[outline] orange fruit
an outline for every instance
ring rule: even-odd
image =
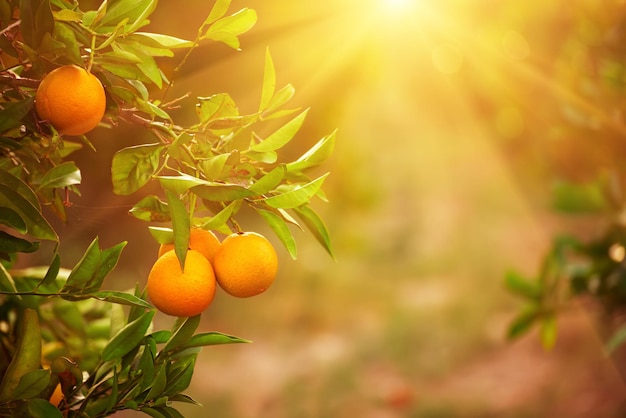
[[[52,405],[57,406],[59,405],[64,396],[62,390],[61,385],[59,384],[58,383],[50,397],[49,401]]]
[[[36,112],[41,119],[49,122],[59,133],[69,135],[82,135],[94,129],[102,119],[106,106],[106,97],[104,89],[98,78],[83,68],[75,65],[67,65],[55,69],[43,78],[36,92],[35,101]]]
[[[238,297],[250,297],[261,293],[268,289],[276,277],[278,266],[277,255],[271,243],[263,236],[255,232],[234,233],[224,239],[217,251],[213,264],[217,281],[223,290],[229,294]]]
[[[193,228],[190,230],[189,249],[195,250],[201,253],[208,260],[212,263],[220,243],[218,239],[213,232],[199,228]],[[174,243],[168,244],[161,244],[158,253],[158,257],[160,257],[167,252],[174,249]]]
[[[180,264],[175,251],[171,250],[156,260],[149,274],[147,284],[147,292],[150,299],[157,309],[166,314],[174,316],[185,317],[196,316],[205,310],[211,303],[214,297],[216,288],[215,276],[211,264],[199,251],[189,250],[186,255],[184,270],[181,270]]]

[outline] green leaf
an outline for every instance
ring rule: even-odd
[[[226,224],[233,214],[237,213],[241,206],[242,200],[237,200],[230,203],[214,216],[209,219],[204,221],[201,226],[204,230],[205,229],[219,230],[222,226]]]
[[[21,195],[21,197],[25,199],[33,206],[38,210],[40,210],[40,205],[36,193],[31,189],[29,185],[19,178],[11,174],[5,170],[0,170],[0,185],[4,185],[8,187]]]
[[[264,74],[260,104],[259,108],[259,112],[265,110],[268,106],[274,94],[276,86],[276,76],[275,69],[270,53],[269,48],[270,47],[266,48],[265,61]]]
[[[554,184],[552,190],[554,208],[559,211],[567,213],[596,213],[610,208],[610,204],[607,199],[598,181],[578,184],[565,182],[561,181]]]
[[[324,248],[334,260],[335,258],[330,239],[330,235],[324,222],[318,214],[308,206],[304,205],[294,208],[296,215],[302,220],[309,230],[317,240]]]
[[[178,359],[168,371],[167,376],[167,386],[164,393],[167,396],[180,393],[189,387],[193,374],[196,362],[197,354],[193,354],[186,357],[187,358]]]
[[[22,376],[18,385],[13,394],[13,399],[29,399],[38,396],[48,385],[51,374],[49,370],[40,369],[29,372]]]
[[[20,126],[23,124],[23,120],[33,107],[34,103],[34,97],[30,97],[23,100],[6,104],[0,111],[0,133],[3,133]]]
[[[171,337],[163,349],[163,351],[167,352],[175,349],[188,341],[193,335],[197,329],[200,323],[200,315],[195,315],[197,316],[186,318],[181,318],[177,321],[178,325],[177,329],[173,333]]]
[[[334,132],[318,141],[317,143],[299,158],[295,161],[287,164],[287,170],[290,172],[299,172],[321,164],[330,157],[334,149],[336,130]]]
[[[0,263],[0,291],[7,292],[18,292],[15,286],[15,282],[2,263]]]
[[[24,221],[17,212],[11,209],[4,207],[0,207],[0,223],[13,229],[23,234],[27,233],[27,229],[26,225]]]
[[[520,296],[533,300],[538,300],[543,296],[543,292],[539,283],[528,280],[515,272],[508,272],[505,277],[505,283],[507,288],[512,292]]]
[[[247,340],[237,337],[216,332],[206,332],[204,333],[196,334],[190,338],[188,342],[179,347],[179,351],[185,350],[191,348],[216,345],[239,343],[250,343],[251,341]]]
[[[54,30],[54,20],[49,0],[20,0],[20,16],[21,22],[20,27],[22,35],[26,44],[36,50],[40,45],[46,33],[52,34]]]
[[[110,0],[106,6],[103,2],[104,8],[102,7],[98,10],[99,16],[95,18],[90,27],[97,29],[102,33],[113,30],[118,24],[126,22],[134,22],[124,30],[127,33],[132,32],[147,23],[147,18],[154,10],[157,4],[157,0]]]
[[[0,184],[0,199],[3,203],[3,206],[17,213],[27,226],[28,233],[36,238],[53,241],[58,241],[58,237],[56,233],[47,221],[42,215],[39,206],[34,206],[19,193],[3,184]]]
[[[260,153],[272,151],[279,149],[291,141],[302,125],[309,109],[307,109],[288,122],[261,142],[253,145],[249,148],[252,150]]]
[[[208,25],[216,21],[221,18],[226,14],[231,3],[231,0],[216,0],[211,11],[210,12],[203,25]]]
[[[612,353],[616,350],[626,342],[626,326],[621,326],[609,339],[605,346],[608,353]]]
[[[190,189],[191,192],[204,199],[211,201],[225,201],[223,202],[233,201],[249,197],[256,196],[255,192],[246,188],[245,187],[233,184],[227,184],[212,182],[205,182],[204,184],[195,186]]]
[[[264,219],[277,236],[288,251],[293,260],[297,258],[297,251],[296,242],[284,219],[272,211],[256,208],[257,211]]]
[[[122,305],[135,306],[143,308],[150,309],[152,306],[147,302],[143,299],[134,295],[128,293],[116,291],[97,291],[99,292],[92,293],[86,296],[99,300]]]
[[[281,183],[285,176],[286,172],[286,167],[284,164],[280,164],[268,173],[259,179],[254,183],[247,188],[254,192],[258,195],[263,195],[275,189]]]
[[[256,12],[251,9],[245,8],[230,16],[224,17],[214,22],[200,39],[210,39],[224,43],[234,49],[239,49],[240,45],[238,35],[245,33],[249,30],[256,24],[257,18]]]
[[[109,249],[104,250],[100,250],[97,236],[92,242],[81,259],[72,270],[62,290],[62,293],[89,292],[94,290],[98,290],[107,274],[114,268],[118,261],[121,252],[127,243],[123,242]]]
[[[114,156],[112,162],[112,175],[113,189],[114,193],[121,195],[127,195],[133,193],[142,187],[152,178],[159,166],[160,158],[164,146],[160,144],[151,144],[130,147],[118,151]]]
[[[34,398],[26,401],[25,408],[26,410],[23,416],[27,416],[30,418],[63,418],[63,415],[59,409],[58,409],[47,400],[43,399]]]
[[[158,33],[136,32],[128,37],[128,39],[135,40],[141,43],[145,44],[149,46],[159,46],[164,47],[169,49],[188,48],[193,46],[193,42],[188,40],[178,38],[171,36]]]
[[[166,189],[166,194],[172,222],[172,226],[174,238],[174,248],[182,270],[184,270],[186,256],[189,244],[190,226],[190,221],[189,214],[183,202],[178,197],[178,196]]]
[[[267,105],[263,112],[263,119],[266,120],[275,119],[279,117],[286,116],[295,112],[300,109],[293,109],[276,112],[277,109],[281,107],[292,99],[295,94],[295,88],[291,84],[287,84],[277,92],[276,92]]]
[[[61,188],[82,183],[81,182],[81,175],[80,171],[74,162],[68,161],[54,167],[47,172],[40,181],[39,189],[50,188]]]
[[[183,195],[186,191],[195,186],[201,185],[208,184],[208,182],[204,180],[186,174],[182,174],[177,176],[154,176],[160,183],[162,188],[166,190],[171,192],[176,195]]]
[[[196,107],[196,112],[201,123],[203,124],[215,119],[239,116],[239,112],[235,103],[231,96],[226,93],[222,93],[206,97],[199,97]]]
[[[60,257],[58,253],[55,253],[54,257],[49,266],[47,270],[45,275],[37,285],[37,288],[46,286],[53,283],[59,275],[60,269]]]
[[[120,359],[135,348],[143,339],[150,325],[155,312],[156,311],[148,311],[135,320],[128,324],[117,333],[104,348],[102,354],[102,360],[106,362]]]
[[[289,209],[304,205],[319,191],[325,179],[331,173],[327,173],[304,185],[296,187],[284,193],[266,198],[264,199],[265,203],[272,207],[276,208]]]
[[[539,315],[537,306],[531,305],[525,309],[515,318],[511,324],[508,329],[507,336],[509,339],[513,339],[517,338],[527,332],[536,321],[538,319]]]
[[[151,195],[143,198],[128,212],[136,218],[144,221],[153,222],[169,222],[171,219],[167,203],[163,202],[156,196]]]
[[[174,240],[173,230],[171,228],[157,227],[151,226],[147,228],[155,240],[160,244],[165,244],[172,243]]]
[[[153,380],[151,389],[146,396],[146,400],[153,400],[160,397],[164,391],[168,384],[167,379],[167,368],[165,362],[157,366],[156,375]]]
[[[35,251],[39,248],[39,243],[36,242],[34,243],[21,238],[16,237],[4,231],[0,230],[0,254],[5,253],[15,253],[19,252],[26,253],[31,253]]]
[[[557,338],[557,332],[558,330],[556,316],[555,314],[549,314],[544,317],[541,323],[540,329],[541,341],[544,349],[549,350],[553,348],[556,342]]]

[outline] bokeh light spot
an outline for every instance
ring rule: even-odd
[[[527,58],[530,54],[530,47],[528,42],[525,37],[521,34],[512,30],[508,30],[504,35],[502,39],[502,47],[506,55],[515,60],[522,60]]]

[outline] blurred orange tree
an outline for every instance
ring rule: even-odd
[[[196,99],[194,104],[197,120],[189,126],[181,126],[170,117],[171,110],[183,104],[186,98],[168,98],[169,88],[194,49],[204,42],[217,41],[239,50],[239,36],[254,27],[257,16],[253,9],[244,8],[230,15],[230,0],[216,0],[193,41],[144,30],[157,4],[157,0],[103,0],[97,10],[82,10],[78,0],[0,0],[0,295],[0,416],[65,417],[104,417],[124,409],[134,409],[155,417],[181,417],[171,402],[196,402],[184,392],[190,383],[197,355],[202,346],[242,342],[246,340],[216,332],[197,332],[201,315],[178,319],[172,330],[153,330],[154,309],[139,286],[129,292],[101,290],[105,277],[114,269],[126,242],[102,249],[96,236],[73,269],[61,268],[60,237],[42,212],[46,206],[65,222],[72,195],[80,193],[81,173],[71,154],[82,147],[97,149],[84,134],[65,134],[48,109],[35,108],[35,94],[42,80],[56,69],[73,65],[104,86],[106,106],[100,125],[113,131],[123,121],[144,127],[154,142],[120,149],[112,160],[112,183],[115,194],[140,194],[137,204],[129,211],[135,218],[148,222],[151,233],[160,244],[172,244],[180,265],[184,267],[192,227],[228,234],[242,231],[235,218],[242,207],[248,206],[265,220],[292,257],[296,257],[296,244],[291,228],[307,228],[332,256],[330,237],[322,219],[308,204],[315,197],[326,200],[321,188],[328,173],[311,179],[307,172],[323,163],[333,152],[335,133],[325,136],[295,161],[282,161],[278,151],[295,137],[306,117],[307,110],[285,108],[295,92],[291,84],[277,89],[275,69],[268,50],[266,55],[258,110],[244,115],[226,92]],[[40,251],[41,240],[54,243],[49,265],[15,268],[18,255]],[[168,75],[160,66],[162,58],[181,56],[179,65]],[[141,194],[142,188],[151,181],[160,185],[161,195]],[[61,402],[53,404],[48,401],[58,385],[64,393]],[[257,133],[270,120],[274,131],[266,136]],[[65,98],[64,121],[73,115]],[[79,87],[68,85],[71,94]],[[274,128],[280,118],[287,120]]]
[[[626,155],[623,102],[626,89],[626,63],[624,58],[626,35],[623,28],[626,22],[623,7],[581,0],[573,7],[571,14],[546,17],[547,27],[536,35],[551,40],[543,52],[551,64],[542,68],[550,100],[528,106],[538,106],[537,113],[543,113],[536,129],[529,133],[536,138],[519,138],[527,145],[516,144],[541,158],[542,175],[552,180],[551,196],[552,210],[564,217],[584,220],[587,226],[575,232],[557,236],[542,262],[541,268],[535,277],[527,277],[517,272],[508,273],[505,280],[507,287],[526,302],[509,329],[509,337],[516,338],[537,324],[544,347],[550,348],[557,342],[558,314],[569,308],[573,299],[590,301],[594,311],[599,306],[608,350],[614,350],[626,342],[626,326],[622,319],[626,304],[626,211],[624,162]],[[589,220],[593,226],[589,232]]]

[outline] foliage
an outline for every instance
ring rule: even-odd
[[[544,134],[542,140],[546,143],[542,157],[550,175],[555,179],[551,189],[551,210],[569,220],[584,219],[587,225],[593,225],[593,232],[570,232],[554,237],[552,247],[545,255],[536,277],[526,277],[516,272],[509,272],[505,278],[506,288],[526,302],[509,327],[509,338],[516,338],[536,325],[540,328],[540,337],[545,348],[551,348],[557,341],[557,319],[559,314],[568,308],[573,299],[585,299],[600,307],[605,325],[618,322],[617,329],[613,328],[606,343],[609,350],[614,350],[626,341],[626,325],[619,321],[626,306],[626,276],[625,263],[626,235],[623,162],[626,155],[623,140],[624,131],[621,106],[625,87],[623,49],[624,42],[623,15],[608,7],[582,0],[579,5],[580,13],[571,15],[571,21],[561,22],[569,29],[557,43],[554,71],[561,83],[558,88],[569,93],[559,95],[558,108],[545,108],[552,120],[550,135]]]
[[[194,49],[204,42],[218,41],[238,50],[239,36],[255,26],[256,13],[247,7],[229,15],[230,0],[216,0],[193,41],[144,30],[157,0],[104,0],[97,10],[82,11],[77,0],[0,0],[0,47],[3,53],[0,71],[0,263],[0,375],[0,416],[66,417],[107,416],[123,409],[135,409],[154,417],[181,417],[171,402],[196,402],[183,393],[190,383],[197,355],[203,346],[246,342],[246,340],[217,332],[197,332],[201,317],[179,318],[172,330],[153,330],[154,310],[139,287],[130,292],[102,290],[104,280],[115,267],[126,242],[102,250],[96,236],[73,269],[61,268],[60,237],[43,214],[44,205],[65,222],[72,194],[80,194],[81,172],[71,155],[84,146],[97,150],[86,136],[66,138],[34,113],[34,96],[38,83],[46,73],[62,65],[75,64],[87,68],[104,84],[107,96],[107,111],[102,124],[113,129],[121,122],[130,122],[150,131],[153,142],[121,149],[113,157],[111,178],[114,192],[121,195],[139,194],[151,181],[161,187],[162,194],[140,195],[130,214],[147,223],[158,243],[174,243],[176,254],[183,265],[191,226],[227,233],[241,230],[235,218],[242,207],[249,206],[267,222],[293,258],[297,253],[292,227],[307,228],[332,256],[329,234],[320,216],[309,206],[312,198],[326,199],[321,188],[329,173],[309,178],[309,170],[319,166],[332,154],[336,133],[331,133],[294,161],[284,163],[277,152],[296,137],[309,110],[284,108],[295,93],[291,84],[277,90],[275,69],[268,49],[266,54],[259,107],[255,112],[242,113],[227,92],[198,98],[195,104],[196,121],[189,126],[177,125],[170,114],[185,98],[167,100],[170,86]],[[19,255],[39,251],[41,240],[55,243],[49,266],[19,269],[14,266]],[[180,63],[169,76],[159,67],[162,59],[182,56]],[[59,410],[46,400],[59,383],[65,396]]]

